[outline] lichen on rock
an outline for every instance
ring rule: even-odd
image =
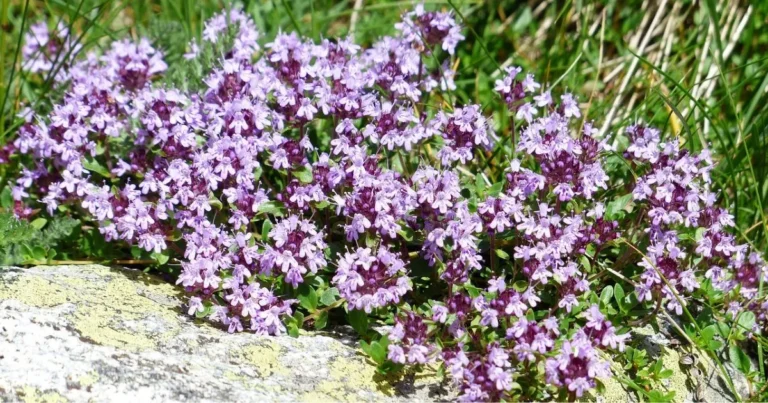
[[[0,401],[109,401],[122,398],[142,401],[341,401],[432,400],[439,389],[437,378],[401,389],[379,377],[374,366],[347,340],[311,332],[299,338],[258,336],[251,334],[229,334],[205,323],[196,322],[184,314],[178,288],[153,276],[137,271],[93,265],[0,269]]]

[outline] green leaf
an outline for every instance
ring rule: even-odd
[[[749,374],[752,369],[752,365],[751,361],[749,357],[739,346],[735,345],[731,345],[729,348],[729,356],[730,360],[734,365],[738,369],[745,374]]]
[[[283,216],[285,211],[284,207],[281,202],[273,201],[269,201],[263,203],[259,206],[258,211],[265,214],[271,214],[277,217]]]
[[[480,296],[481,290],[478,288],[470,284],[466,284],[462,287],[467,291],[471,298],[476,298]]]
[[[656,389],[649,391],[648,394],[649,400],[653,402],[672,402],[675,396],[675,391],[671,391],[667,393],[665,393]]]
[[[488,189],[488,193],[490,196],[497,197],[501,192],[503,188],[504,182],[502,181],[494,184]]]
[[[716,323],[718,330],[719,334],[723,339],[728,338],[729,335],[731,331],[731,328],[728,323],[724,322],[719,322],[717,323]]]
[[[319,330],[325,328],[327,325],[329,316],[328,311],[322,311],[317,317],[315,320],[314,325],[315,329]]]
[[[397,232],[403,239],[409,242],[413,241],[414,235],[414,231],[410,228],[406,226],[401,225],[401,229]]]
[[[13,208],[14,202],[10,188],[11,187],[5,186],[0,194],[0,207],[6,210]]]
[[[613,293],[615,298],[619,303],[623,302],[623,301],[625,297],[625,293],[621,284],[615,284],[613,288]]]
[[[287,333],[292,337],[297,338],[299,335],[299,330],[295,322],[290,322],[292,323],[287,324]]]
[[[320,297],[319,302],[325,306],[329,306],[336,302],[339,295],[338,288],[333,287],[324,291]]]
[[[659,379],[663,379],[670,378],[674,373],[672,370],[668,369],[664,369],[659,372],[658,377]]]
[[[503,260],[508,260],[510,259],[510,255],[505,251],[501,249],[496,249],[495,252],[498,257]]]
[[[701,339],[705,344],[710,342],[713,338],[717,331],[717,327],[715,325],[711,325],[706,327],[701,331]]]
[[[487,187],[486,183],[482,175],[482,173],[477,173],[475,176],[475,190],[476,194],[481,195],[482,195],[484,191]]]
[[[376,248],[378,240],[375,237],[371,236],[365,236],[365,243],[366,247],[374,249]]]
[[[717,340],[711,340],[706,347],[707,347],[708,350],[712,351],[716,351],[723,347],[723,343],[721,341]]]
[[[367,342],[365,340],[361,340],[360,343],[360,347],[363,352],[370,356],[371,354],[371,345]]]
[[[134,245],[132,246],[131,247],[131,255],[133,259],[141,259],[142,256],[144,251],[139,247],[135,245]]]
[[[528,288],[529,284],[529,282],[525,280],[519,280],[514,283],[513,282],[512,288],[515,290],[519,292],[523,292]]]
[[[111,178],[111,175],[108,169],[100,164],[98,161],[90,159],[85,159],[83,163],[83,167],[87,170],[98,174],[102,176],[107,178]]]
[[[169,238],[170,240],[175,242],[181,240],[183,237],[183,233],[177,229],[170,234]]]
[[[47,252],[46,251],[42,246],[36,246],[32,248],[32,257],[37,261],[46,261]]]
[[[605,217],[610,220],[616,219],[620,218],[624,216],[625,212],[632,212],[632,200],[633,196],[631,193],[619,197],[612,201],[606,206]]]
[[[30,225],[37,230],[41,230],[46,224],[48,220],[42,217],[39,217],[31,222]]]
[[[620,310],[624,313],[625,313],[624,303],[625,297],[625,293],[622,286],[618,283],[614,285],[614,297]]]
[[[294,320],[298,328],[301,328],[303,325],[305,316],[304,315],[304,314],[299,311],[295,311],[292,317]]]
[[[591,272],[592,269],[590,260],[589,259],[586,255],[582,255],[579,259],[580,262],[587,272]]]
[[[741,313],[738,317],[737,327],[743,331],[751,331],[756,321],[756,318],[754,313],[750,311],[746,311]]]
[[[201,311],[196,311],[195,313],[195,317],[198,318],[204,318],[209,316],[213,311],[213,306],[211,302],[209,301],[205,301],[204,304],[204,309]]]
[[[385,349],[378,341],[373,341],[370,346],[370,350],[369,354],[374,361],[379,365],[383,364],[386,360],[387,353]]]
[[[222,210],[223,208],[223,203],[219,200],[213,197],[211,197],[208,202],[213,207],[214,207],[218,210]]]
[[[611,285],[604,287],[601,293],[600,299],[605,305],[609,304],[611,299],[614,295],[613,288]]]
[[[663,368],[663,364],[662,360],[656,360],[652,366],[652,372],[657,375],[661,372]]]
[[[311,183],[313,180],[313,174],[310,166],[302,166],[296,170],[292,171],[293,176],[301,182],[305,184]]]
[[[318,299],[315,289],[303,282],[298,288],[298,297],[301,306],[311,312],[315,311],[317,307]]]
[[[269,238],[269,233],[273,227],[272,223],[269,219],[265,219],[262,225],[261,238],[261,242],[266,242]]]
[[[159,265],[163,265],[167,263],[169,260],[169,255],[166,253],[158,253],[154,252],[150,256],[155,260],[156,260]]]
[[[361,335],[365,335],[368,330],[369,322],[367,314],[361,310],[351,310],[348,314],[348,321],[353,328]]]

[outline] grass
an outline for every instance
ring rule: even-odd
[[[587,108],[584,121],[593,120],[603,136],[615,143],[624,141],[620,135],[626,126],[640,119],[663,129],[669,141],[678,141],[693,151],[710,150],[718,164],[712,175],[719,201],[733,213],[741,239],[765,254],[768,246],[768,222],[765,209],[768,191],[768,33],[763,27],[768,19],[768,2],[702,1],[554,1],[430,0],[426,6],[454,10],[465,26],[465,40],[457,50],[458,103],[479,103],[493,116],[504,148],[514,148],[514,141],[508,141],[513,129],[492,88],[504,66],[519,65],[543,82],[568,87]],[[224,2],[180,0],[129,1],[111,0],[0,0],[0,129],[0,143],[12,140],[20,122],[15,116],[25,103],[45,109],[60,95],[50,86],[54,72],[43,78],[30,77],[21,70],[20,40],[31,24],[45,18],[52,25],[61,20],[73,32],[70,40],[82,44],[84,50],[104,46],[110,38],[147,36],[166,52],[170,65],[181,57],[189,40],[200,36],[205,19],[224,6]],[[413,7],[409,1],[257,0],[243,3],[267,39],[281,30],[295,31],[316,39],[352,34],[364,46],[391,32],[401,13]],[[494,179],[502,162],[497,151],[486,163],[486,176]],[[6,186],[8,166],[0,166],[0,190]],[[760,359],[759,368],[764,380],[764,363]],[[68,55],[57,58],[57,69]]]

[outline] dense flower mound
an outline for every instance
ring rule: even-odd
[[[716,303],[732,320],[746,311],[755,313],[754,333],[765,324],[765,304],[758,291],[768,272],[762,258],[730,235],[731,215],[716,205],[717,191],[710,188],[711,157],[706,153],[692,154],[640,122],[625,131],[630,145],[619,151],[598,137],[572,94],[558,94],[518,68],[508,68],[495,87],[517,130],[501,133],[482,105],[455,103],[451,57],[463,37],[453,14],[416,8],[395,25],[397,33],[363,49],[350,38],[313,42],[289,32],[262,41],[251,18],[236,8],[213,17],[205,25],[201,42],[190,44],[185,63],[194,63],[205,47],[222,50],[216,65],[203,79],[203,91],[187,91],[163,86],[164,54],[147,40],[114,42],[108,50],[71,63],[56,77],[66,94],[49,114],[29,117],[7,150],[25,166],[12,184],[17,216],[72,214],[94,221],[105,240],[138,247],[156,260],[181,264],[177,283],[189,293],[189,313],[219,322],[231,332],[281,335],[305,324],[325,327],[331,310],[347,310],[352,325],[370,342],[375,336],[368,319],[390,324],[388,334],[374,341],[383,353],[374,356],[384,368],[439,363],[465,400],[570,399],[582,397],[612,373],[609,357],[623,351],[630,337],[626,323],[610,322],[618,314],[602,290],[615,283],[618,302],[683,315],[705,288],[720,296]],[[60,34],[35,26],[23,49],[32,73],[49,70],[48,53],[63,45]],[[632,296],[618,291],[621,281]]]

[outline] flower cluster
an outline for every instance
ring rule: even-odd
[[[427,362],[434,354],[436,347],[429,342],[428,337],[427,327],[422,318],[411,312],[406,314],[404,318],[397,318],[395,326],[391,330],[388,336],[389,340],[394,343],[389,345],[388,354],[388,358],[396,363],[423,364]]]
[[[626,158],[638,168],[646,171],[638,180],[632,193],[634,200],[648,204],[649,225],[645,230],[651,243],[639,265],[645,269],[636,288],[638,300],[666,301],[666,307],[680,315],[693,292],[700,287],[703,280],[708,279],[717,290],[735,293],[729,303],[729,311],[734,315],[744,309],[753,310],[762,318],[766,308],[751,300],[757,296],[760,281],[768,281],[768,267],[760,256],[747,245],[739,245],[727,230],[735,225],[732,216],[724,209],[716,205],[717,195],[711,189],[710,171],[714,168],[708,151],[695,155],[681,148],[677,141],[662,141],[658,130],[640,125],[633,125],[626,130],[631,142],[625,153]]]
[[[53,78],[58,84],[69,79],[68,70],[75,57],[82,48],[76,37],[70,35],[69,29],[63,21],[59,21],[57,25],[53,31],[49,30],[45,22],[39,22],[31,26],[29,31],[24,38],[24,45],[21,51],[23,59],[23,69],[32,74],[54,74]]]
[[[750,309],[764,322],[768,306],[755,298],[768,270],[761,258],[727,232],[735,223],[710,189],[711,156],[690,154],[674,142],[662,142],[658,130],[640,125],[629,127],[625,161],[638,174],[632,194],[635,214],[624,218],[609,203],[621,178],[608,168],[607,157],[621,158],[583,117],[575,94],[557,95],[514,66],[494,86],[513,117],[512,132],[502,132],[479,105],[454,105],[446,94],[455,88],[451,59],[464,36],[452,13],[415,8],[396,25],[396,33],[362,49],[350,38],[313,42],[294,33],[279,33],[272,41],[262,40],[252,19],[236,6],[206,21],[201,43],[191,42],[184,62],[195,63],[205,45],[223,46],[214,68],[204,73],[201,91],[172,88],[162,82],[167,64],[147,39],[115,41],[107,51],[70,64],[62,81],[66,93],[49,114],[29,119],[0,154],[2,163],[16,157],[23,167],[11,185],[18,217],[74,213],[94,223],[102,237],[162,263],[171,259],[179,268],[177,282],[189,294],[188,313],[220,322],[228,331],[278,335],[303,324],[305,311],[316,327],[326,326],[331,309],[341,309],[392,324],[382,340],[390,363],[407,366],[441,362],[465,401],[579,399],[612,374],[603,356],[623,351],[630,335],[598,292],[619,284],[605,278],[607,265],[623,271],[641,303],[680,313],[706,281],[725,295],[731,316]],[[59,35],[35,26],[23,52],[39,72],[52,68],[46,57],[68,46]],[[506,137],[514,139],[516,153],[494,148]],[[619,254],[624,243],[643,245],[636,252]],[[441,94],[441,107],[429,106],[427,96]],[[520,382],[538,383],[535,388],[516,388]]]
[[[338,261],[336,273],[332,280],[339,290],[341,296],[347,300],[350,306],[368,313],[373,309],[399,303],[401,299],[411,288],[408,280],[406,263],[384,245],[374,256],[370,248],[359,248],[353,253],[346,252]]]
[[[265,274],[272,274],[273,268],[285,274],[285,281],[295,287],[304,281],[303,277],[308,271],[313,274],[327,265],[324,256],[325,243],[323,233],[317,231],[314,224],[308,220],[293,215],[283,220],[279,221],[269,233],[269,238],[274,241],[274,246],[267,245],[261,255],[257,256],[250,252],[244,252],[244,258],[248,264],[251,257],[259,259],[261,272]]]

